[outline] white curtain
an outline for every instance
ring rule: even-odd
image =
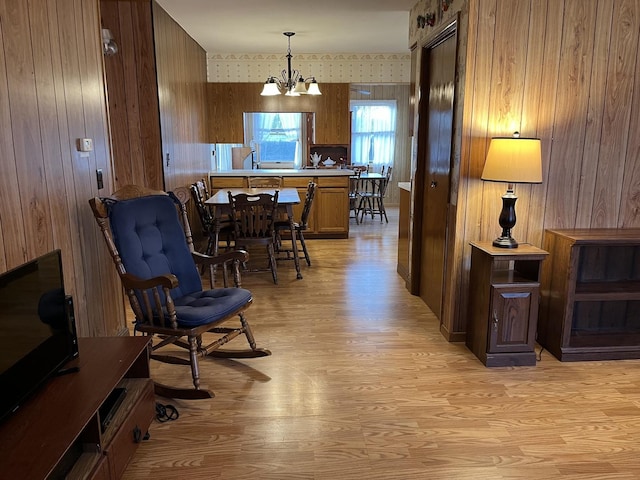
[[[357,165],[363,165],[372,164],[375,170],[379,171],[380,167],[393,165],[394,156],[397,114],[397,105],[395,100],[351,100],[350,105],[352,113],[352,130],[351,163]]]
[[[305,138],[301,113],[255,113],[245,113],[244,121],[245,135],[245,142],[257,151],[257,160],[264,161],[292,161],[297,169],[302,165],[302,139]],[[266,158],[275,154],[279,158]]]
[[[244,145],[240,144],[214,144],[212,148],[213,155],[212,156],[212,170],[224,171],[232,169],[232,147],[240,147]]]

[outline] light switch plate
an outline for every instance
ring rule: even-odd
[[[93,151],[93,140],[90,138],[81,138],[77,140],[77,147],[78,151],[83,152],[89,152]]]

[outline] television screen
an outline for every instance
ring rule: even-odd
[[[77,353],[76,340],[70,312],[70,298],[65,296],[60,251],[56,250],[0,275],[0,384],[2,392],[0,396],[0,420],[18,408],[20,404]]]

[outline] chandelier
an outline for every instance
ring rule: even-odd
[[[295,35],[295,32],[282,32],[288,38],[287,61],[287,69],[281,71],[281,77],[273,76],[268,77],[264,85],[261,95],[266,96],[278,95],[283,93],[288,96],[298,96],[302,94],[315,95],[321,95],[320,89],[315,77],[309,77],[305,80],[299,71],[292,68],[291,63],[292,57],[290,44],[292,35]]]

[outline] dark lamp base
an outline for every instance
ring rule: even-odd
[[[516,240],[510,236],[502,236],[497,238],[492,242],[493,246],[500,248],[517,248],[518,244]]]

